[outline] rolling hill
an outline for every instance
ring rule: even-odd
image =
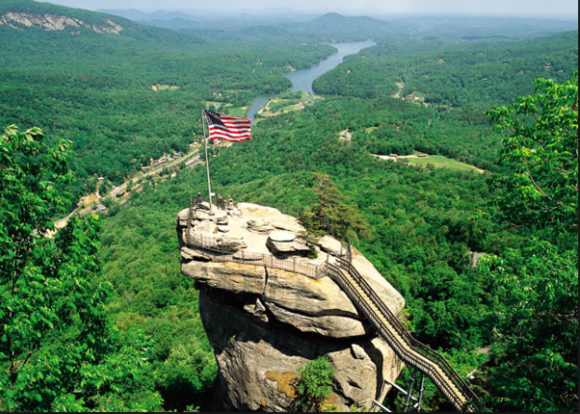
[[[3,0],[0,4],[0,27],[3,39],[16,35],[21,31],[30,31],[34,32],[43,31],[58,34],[65,34],[77,36],[115,35],[120,37],[163,47],[185,47],[202,43],[201,40],[188,35],[147,26],[143,26],[121,17],[84,10],[37,2],[30,0]]]
[[[52,139],[65,138],[73,142],[76,156],[71,163],[80,180],[73,190],[79,198],[93,191],[97,177],[103,176],[113,183],[119,183],[165,153],[187,151],[193,139],[192,132],[202,135],[198,109],[207,101],[227,102],[239,108],[246,105],[258,94],[284,92],[291,84],[283,76],[288,66],[309,67],[334,51],[328,46],[277,46],[214,40],[210,43],[184,33],[141,25],[119,17],[25,0],[10,0],[0,3],[0,122],[3,128],[14,123],[22,128],[41,127]],[[108,33],[103,27],[113,28]]]

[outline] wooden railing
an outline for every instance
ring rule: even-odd
[[[316,280],[327,276],[334,280],[356,305],[373,325],[377,331],[401,359],[406,364],[413,367],[430,378],[457,411],[477,411],[477,405],[478,397],[461,377],[441,355],[415,339],[352,264],[352,251],[343,259],[336,259],[336,264],[329,263],[318,265],[300,262],[295,259],[291,260],[280,260],[271,255],[259,254],[242,251],[233,254],[221,252],[215,246],[217,238],[202,237],[196,237],[196,246],[191,246],[214,262],[227,262],[250,265],[282,270],[303,275]]]

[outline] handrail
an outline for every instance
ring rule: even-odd
[[[315,280],[319,280],[327,276],[336,282],[348,295],[401,359],[405,363],[414,367],[431,379],[455,408],[459,411],[475,411],[478,397],[448,362],[445,358],[414,338],[396,316],[385,304],[370,285],[352,264],[352,250],[349,242],[349,252],[345,259],[336,258],[336,265],[329,263],[322,265],[317,265],[299,262],[295,260],[280,260],[271,255],[246,252],[242,251],[235,253],[221,251],[215,246],[220,239],[197,235],[197,244],[192,246],[213,261],[262,266],[269,268],[282,270],[304,275]],[[191,245],[189,230],[185,240]]]
[[[338,259],[338,266],[328,265],[327,270],[330,276],[346,290],[354,301],[404,362],[418,369],[433,380],[433,381],[457,410],[476,410],[472,403],[479,399],[476,395],[442,356],[413,338],[402,324],[378,296],[366,281],[353,266],[340,259]],[[368,301],[360,293],[353,284],[353,281],[357,283],[361,291],[368,296]],[[377,311],[379,311],[390,326],[386,325],[380,318]],[[344,275],[343,269],[352,277],[352,281]],[[367,302],[369,301],[377,308],[376,312]],[[434,364],[439,368],[440,372],[436,371]],[[449,386],[451,382],[456,390]]]
[[[197,237],[199,243],[193,245],[189,236],[186,237],[188,244],[213,261],[223,263],[228,262],[240,264],[260,266],[281,270],[303,275],[315,280],[319,280],[326,276],[323,266],[300,262],[296,260],[280,260],[271,255],[241,251],[234,253],[223,252],[216,248],[210,241],[215,241],[220,240],[205,236],[199,235]]]

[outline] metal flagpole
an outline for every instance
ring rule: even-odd
[[[207,119],[205,117],[205,111],[206,110],[202,109],[202,120],[204,135],[206,164],[207,172],[208,190],[209,194],[210,214],[213,214],[213,210],[212,193],[210,175],[209,165],[208,146],[208,140],[206,128],[206,123]]]

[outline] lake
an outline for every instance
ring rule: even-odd
[[[361,50],[377,45],[371,40],[363,42],[332,44],[330,45],[339,51],[311,68],[285,74],[285,77],[289,79],[293,85],[292,92],[305,92],[314,95],[313,86],[313,82],[322,75],[333,69],[343,62],[345,57],[351,55],[359,53]],[[270,99],[274,99],[275,95],[263,96],[255,98],[246,116],[254,122],[256,113],[266,105]]]

